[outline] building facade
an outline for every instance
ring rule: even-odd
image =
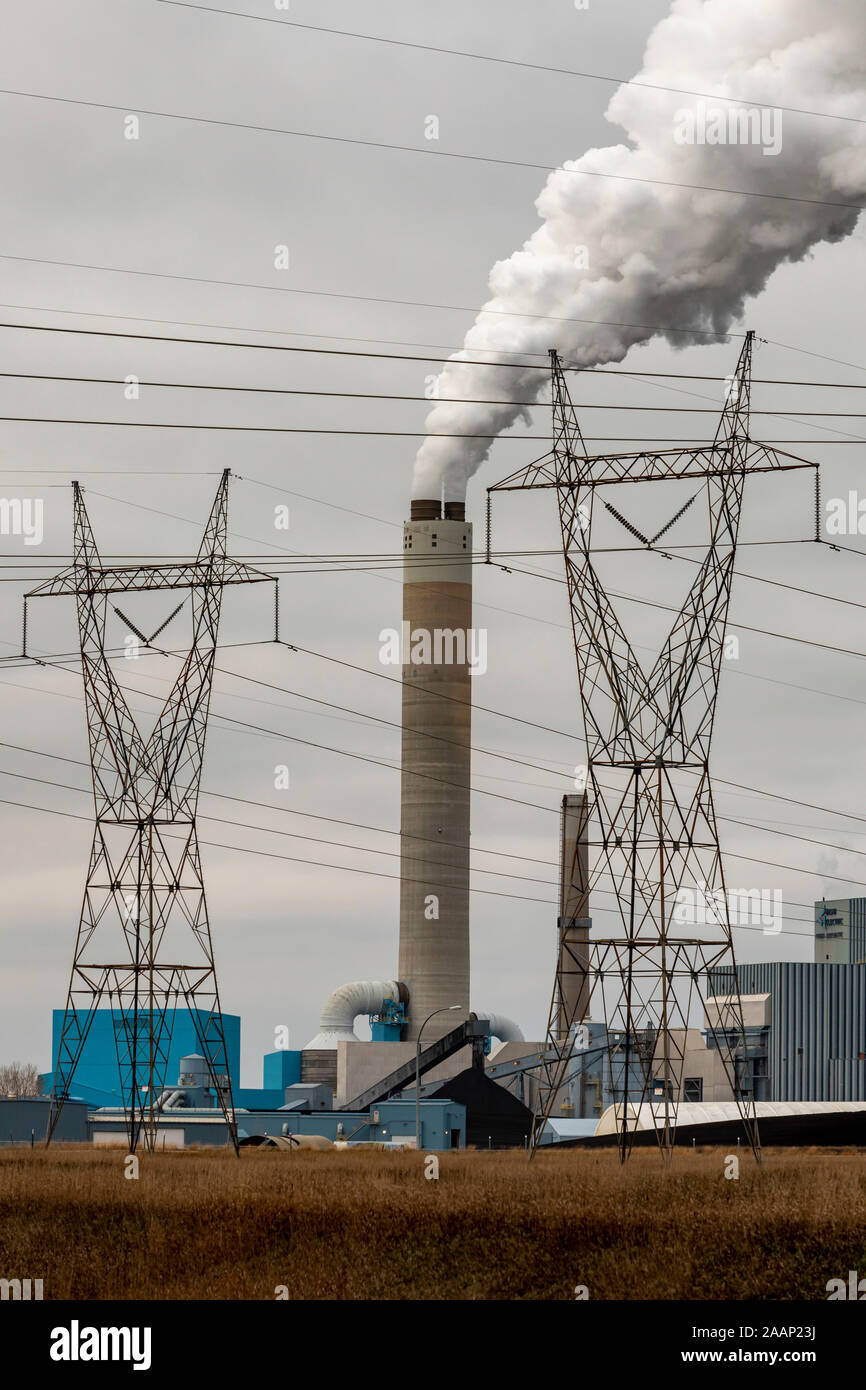
[[[838,900],[822,900],[814,904],[814,962],[842,965],[866,963],[866,897]]]

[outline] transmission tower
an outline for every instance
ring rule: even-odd
[[[578,836],[586,840],[590,873],[572,886],[579,899],[605,879],[615,891],[618,935],[604,936],[589,929],[589,921],[560,920],[560,948],[532,1138],[533,1153],[566,1080],[581,1024],[588,1017],[590,1000],[603,1010],[620,1156],[624,1161],[633,1145],[638,1104],[650,1103],[662,1156],[668,1161],[674,1144],[689,1017],[703,1000],[702,985],[711,970],[724,964],[733,970],[733,993],[714,1002],[707,1015],[708,1039],[718,1051],[754,1156],[760,1157],[756,1114],[709,770],[709,755],[746,474],[817,466],[810,462],[754,441],[748,436],[753,333],[747,333],[735,375],[728,380],[721,418],[711,445],[622,454],[588,456],[557,352],[551,351],[553,442],[551,453],[493,486],[489,492],[549,488],[557,493],[587,750],[586,787]],[[646,536],[599,492],[598,502],[650,551],[703,492],[707,506],[708,544],[687,597],[649,674],[644,673],[598,574],[591,549],[593,507],[597,490],[617,484],[700,479],[698,490],[655,535]]]
[[[272,577],[226,557],[229,471],[224,470],[196,559],[178,563],[105,566],[99,556],[79,484],[73,482],[74,536],[72,565],[30,592],[27,598],[74,594],[76,599],[95,810],[94,835],[55,1070],[47,1137],[51,1141],[97,1009],[105,1001],[111,1010],[130,1153],[141,1139],[150,1152],[155,1147],[175,1009],[188,1008],[235,1151],[238,1146],[232,1090],[195,822],[223,590],[228,585],[274,581]],[[193,641],[149,738],[142,736],[106,655],[105,634],[110,595],[177,589],[190,590]],[[132,628],[147,646],[178,612],[178,607],[149,640]]]

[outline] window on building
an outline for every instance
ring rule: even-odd
[[[691,1078],[684,1078],[683,1085],[683,1100],[686,1102],[701,1102],[703,1098],[703,1078],[699,1077],[693,1077]]]

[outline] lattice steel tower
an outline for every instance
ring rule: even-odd
[[[557,493],[587,749],[587,778],[580,835],[588,841],[589,893],[602,882],[613,891],[619,931],[610,937],[590,930],[588,958],[583,934],[561,918],[559,959],[533,1135],[533,1150],[568,1078],[579,1024],[589,1012],[589,999],[603,1012],[621,1158],[626,1158],[634,1139],[633,1107],[642,1102],[653,1104],[659,1145],[666,1159],[673,1148],[689,1017],[711,968],[736,965],[710,779],[709,754],[746,474],[817,466],[749,438],[750,381],[753,334],[747,333],[734,377],[729,379],[720,423],[711,445],[619,455],[588,456],[557,353],[552,352],[553,446],[551,454],[497,483],[489,492],[548,487]],[[644,673],[597,572],[591,548],[593,506],[597,489],[613,485],[691,478],[702,480],[698,491],[654,536],[646,536],[599,493],[599,502],[650,551],[703,492],[707,507],[709,540],[690,591],[649,674]],[[708,1015],[709,1032],[737,1101],[748,1141],[759,1157],[754,1093],[750,1090],[741,1000],[736,989]],[[691,893],[696,909],[686,921],[681,906]],[[562,1000],[572,999],[572,1016],[562,1019]],[[701,898],[719,910],[700,912]]]
[[[77,607],[96,824],[55,1071],[47,1139],[50,1143],[96,1011],[104,1001],[111,1007],[130,1153],[142,1138],[150,1151],[155,1145],[175,1008],[187,1007],[236,1151],[238,1136],[195,821],[223,590],[227,585],[273,581],[272,577],[226,557],[229,470],[223,473],[196,559],[181,563],[105,566],[100,559],[78,482],[73,483],[74,533],[73,564],[26,596],[75,595]],[[143,738],[106,656],[105,629],[110,594],[189,588],[192,613],[192,644],[149,738]],[[148,639],[132,628],[148,646],[179,609]]]

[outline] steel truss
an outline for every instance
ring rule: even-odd
[[[589,883],[573,885],[581,893],[606,879],[613,885],[622,934],[606,937],[563,927],[531,1146],[533,1153],[568,1075],[580,1024],[592,1000],[603,1009],[621,1160],[633,1148],[637,1104],[652,1105],[660,1152],[669,1161],[674,1143],[689,1019],[710,970],[723,964],[736,968],[709,769],[709,755],[746,474],[817,466],[809,461],[756,442],[748,436],[753,333],[747,334],[714,438],[708,446],[588,456],[558,354],[551,351],[553,442],[551,453],[493,486],[488,492],[549,488],[557,493],[587,749],[587,778],[582,827],[589,849]],[[701,479],[708,510],[708,544],[690,591],[648,676],[644,674],[593,563],[591,544],[593,504],[599,487],[688,478]],[[715,1001],[707,1017],[708,1033],[738,1103],[747,1142],[761,1159],[754,1094],[750,1089],[741,999],[736,987],[728,998]],[[695,501],[692,497],[654,537],[648,539],[599,493],[599,502],[649,550]],[[716,907],[685,921],[681,909],[685,888]],[[562,1018],[562,1000],[574,1000],[570,1017]]]
[[[47,1139],[50,1144],[97,1010],[104,1000],[111,1009],[130,1153],[142,1141],[149,1152],[155,1149],[175,1008],[188,1008],[233,1147],[238,1150],[237,1128],[195,819],[199,792],[223,590],[227,585],[272,582],[274,578],[226,556],[229,470],[224,470],[195,561],[122,567],[102,565],[78,482],[73,482],[74,538],[72,565],[30,592],[26,598],[71,595],[76,599],[95,809],[94,835],[54,1076]],[[192,644],[148,739],[143,738],[106,656],[105,635],[109,595],[161,589],[189,589],[192,612]]]

